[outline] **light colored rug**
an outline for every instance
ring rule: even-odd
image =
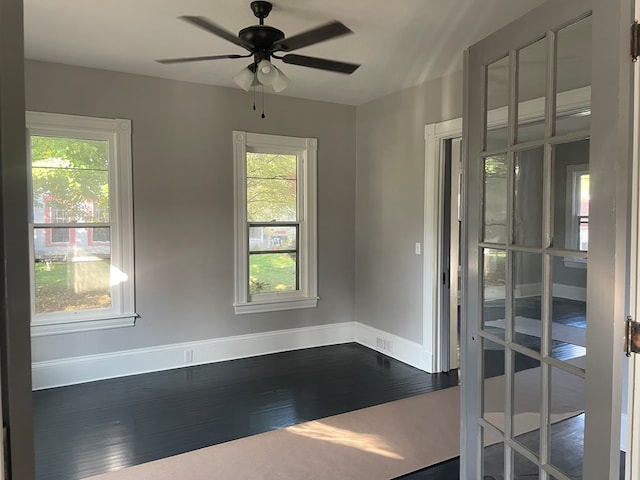
[[[309,480],[348,479],[386,480],[459,456],[459,405],[460,391],[457,386],[447,389],[412,397],[245,438],[109,473],[91,477],[91,480],[251,480],[266,479]]]
[[[91,480],[259,480],[316,480],[339,479],[388,480],[459,456],[460,416],[460,387],[454,387],[252,436],[140,465],[92,477]],[[515,426],[518,433],[524,433],[540,427],[539,402],[540,397],[535,385],[539,382],[540,368],[534,368],[516,374],[517,402]],[[552,423],[571,417],[583,410],[583,384],[575,379],[556,375],[552,388]],[[486,411],[485,418],[501,428],[504,423],[504,377],[487,378]]]

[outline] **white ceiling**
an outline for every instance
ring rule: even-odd
[[[358,105],[394,92],[462,69],[462,53],[464,49],[505,24],[541,4],[543,0],[275,0],[273,10],[265,23],[280,29],[290,36],[335,19],[347,25],[355,33],[298,50],[294,53],[362,64],[354,74],[347,75],[276,63],[293,82],[281,95]],[[245,54],[243,49],[178,19],[179,15],[201,15],[234,33],[247,26],[259,23],[249,7],[248,0],[24,0],[25,30],[25,54],[27,58],[236,88],[231,77],[248,63],[247,59],[230,59],[184,64],[162,65],[153,60],[160,58],[238,53]]]

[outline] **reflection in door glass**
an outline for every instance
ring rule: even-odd
[[[507,240],[507,204],[508,182],[508,167],[506,155],[498,155],[485,158],[483,166],[484,186],[483,217],[484,221],[483,238],[485,242],[498,243],[506,244]]]
[[[483,418],[501,431],[504,431],[505,417],[505,397],[506,393],[505,372],[505,353],[504,346],[486,339],[483,342]]]
[[[542,255],[537,253],[513,252],[513,299],[514,305],[512,318],[513,322],[513,342],[539,352],[541,348],[542,328],[542,313],[541,309],[542,301]]]
[[[516,245],[525,246],[540,247],[542,243],[543,171],[544,149],[541,147],[517,153],[515,159],[515,180],[514,217],[514,241]]]
[[[520,480],[529,479],[539,479],[539,467],[535,464],[530,461],[525,457],[514,450],[514,466],[513,464],[514,472],[514,479]],[[503,478],[507,478],[506,476]]]
[[[505,250],[484,249],[483,254],[483,329],[501,338],[505,337],[506,299],[506,267],[507,255]]]
[[[580,251],[588,251],[589,207],[590,195],[589,156],[589,139],[556,145],[553,150],[553,178],[552,182],[553,196],[553,246],[557,248]],[[577,258],[574,263],[580,263]]]
[[[549,431],[550,463],[571,478],[582,478],[582,468],[584,452],[585,390],[585,380],[556,367],[551,367],[550,380]],[[586,362],[584,357],[576,358],[574,362],[583,368]]]
[[[513,438],[520,444],[536,455],[539,453],[539,441],[540,435],[542,402],[541,387],[541,369],[540,362],[528,356],[515,352],[514,353],[513,401],[512,420]]]
[[[556,73],[557,90],[556,103],[556,119],[558,123],[556,130],[557,134],[586,130],[590,129],[591,63],[592,20],[590,16],[580,21],[560,30],[557,35],[557,50]],[[576,102],[584,107],[579,114],[567,115],[567,105],[572,104],[574,110]]]
[[[518,126],[517,137],[519,143],[543,139],[545,134],[544,123],[539,119],[544,118],[547,66],[547,43],[545,37],[518,51]]]
[[[578,359],[586,354],[586,342],[587,320],[586,311],[587,265],[586,261],[576,264],[572,258],[559,256],[553,256],[552,261],[552,285],[551,340],[550,353],[552,357],[573,363],[571,359]]]
[[[509,74],[509,57],[505,57],[487,66],[487,111],[503,108],[505,109],[504,117],[508,114]],[[506,149],[508,142],[508,129],[503,128],[492,129],[487,125],[485,151],[493,151]]]
[[[504,441],[487,429],[483,428],[483,478],[502,478],[504,475]]]

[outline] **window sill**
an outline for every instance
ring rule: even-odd
[[[305,297],[305,298],[282,300],[254,302],[238,304],[234,304],[236,315],[269,312],[308,308],[316,308],[318,297]]]
[[[132,314],[117,316],[113,316],[106,318],[65,321],[47,322],[34,322],[31,326],[31,336],[35,337],[62,334],[76,333],[126,327],[134,327],[138,315],[134,313]]]

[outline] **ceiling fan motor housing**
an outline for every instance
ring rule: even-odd
[[[250,5],[251,10],[253,11],[254,15],[260,19],[260,23],[262,24],[263,20],[268,16],[272,9],[272,3],[265,1],[252,1]]]

